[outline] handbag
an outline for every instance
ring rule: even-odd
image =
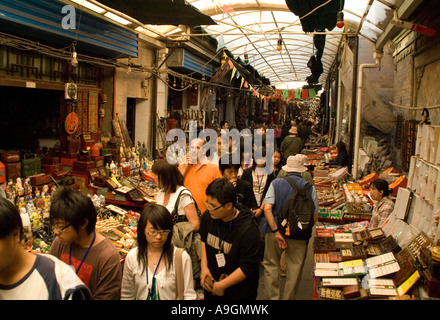
[[[179,193],[173,210],[171,213],[173,220],[174,223],[188,221],[186,216],[184,215],[180,215],[178,214],[178,210],[180,199],[180,197],[184,191],[188,191],[187,195],[188,194],[194,202],[199,220],[201,217],[201,211],[200,211],[196,202],[191,193],[188,189],[184,188]]]

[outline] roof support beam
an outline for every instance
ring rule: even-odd
[[[400,32],[401,28],[394,25],[389,22],[385,30],[377,40],[375,44],[376,46],[376,50],[382,50],[387,42],[393,38]],[[405,0],[402,4],[397,11],[397,15],[399,19],[406,20],[416,9],[422,2],[424,0]]]

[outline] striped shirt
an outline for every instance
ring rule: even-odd
[[[10,285],[0,285],[0,300],[68,300],[72,299],[79,300],[85,300],[90,299],[91,295],[90,291],[78,277],[72,268],[52,255],[46,254],[45,255],[37,254],[35,262],[31,269],[21,280],[14,284]]]

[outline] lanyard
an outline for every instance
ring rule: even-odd
[[[94,230],[94,233],[92,241],[87,250],[83,258],[82,259],[80,264],[76,270],[77,275],[81,267],[93,244],[94,243],[96,234]],[[69,256],[69,265],[71,265],[72,248],[72,244],[70,245]]]
[[[156,273],[161,261],[163,254],[163,250],[161,254],[161,255],[154,271],[152,278],[152,283],[151,287],[149,286],[148,273],[148,264],[147,267],[146,277],[147,283],[148,293],[148,297],[151,298],[153,297],[152,289],[154,286],[155,279]],[[148,258],[148,253],[146,250],[146,252]]]
[[[219,254],[222,250],[223,239],[225,239],[228,235],[231,229],[232,225],[233,219],[229,222],[229,226],[228,231],[224,236],[222,239],[220,236],[220,222],[217,223],[217,227],[219,242]],[[234,217],[237,211],[237,209],[235,209],[234,213]]]

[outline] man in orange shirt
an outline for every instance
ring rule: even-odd
[[[206,189],[211,182],[218,178],[223,177],[218,166],[208,161],[202,161],[207,163],[202,163],[201,158],[203,156],[200,152],[201,147],[206,141],[197,137],[190,142],[190,153],[193,152],[197,155],[197,161],[195,164],[191,164],[189,160],[189,154],[187,157],[187,163],[183,164],[180,164],[179,168],[184,178],[184,186],[190,190],[201,212],[204,213],[207,209],[205,202],[207,198],[206,195]]]

